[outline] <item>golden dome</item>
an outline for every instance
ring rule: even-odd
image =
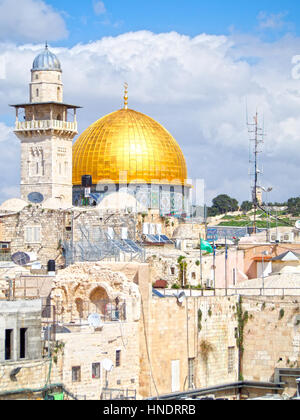
[[[110,114],[93,123],[77,140],[73,147],[73,185],[81,185],[81,176],[86,175],[92,175],[94,184],[101,182],[118,184],[120,180],[120,172],[127,172],[127,182],[179,185],[185,185],[187,177],[187,169],[184,156],[178,144],[168,131],[153,119],[141,113],[125,108]]]

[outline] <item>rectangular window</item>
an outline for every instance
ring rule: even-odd
[[[189,389],[194,389],[195,386],[194,381],[194,368],[195,360],[194,358],[190,358],[188,361],[188,385]]]
[[[233,284],[235,287],[236,283],[236,270],[237,269],[233,268]]]
[[[13,331],[12,329],[9,329],[5,330],[5,360],[10,360],[12,359],[13,343]]]
[[[117,350],[116,353],[116,367],[120,367],[121,365],[121,350]]]
[[[26,227],[25,230],[25,241],[28,243],[40,243],[41,241],[41,228],[40,226],[36,226],[34,227]]]
[[[24,359],[26,358],[26,354],[27,336],[27,329],[25,328],[21,328],[20,331],[20,359]]]
[[[100,379],[100,371],[101,367],[100,363],[93,363],[92,366],[92,378],[95,379]]]
[[[81,367],[79,366],[80,367],[76,366],[78,367],[72,367],[72,382],[80,382],[81,380]]]
[[[228,373],[230,374],[234,372],[234,365],[235,347],[229,347],[228,350]]]
[[[171,269],[171,275],[175,275],[175,268],[173,267],[171,267],[170,271]]]

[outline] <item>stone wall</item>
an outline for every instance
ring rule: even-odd
[[[147,397],[170,393],[175,390],[183,391],[188,389],[189,363],[194,365],[194,372],[193,385],[199,388],[238,380],[238,354],[235,337],[235,330],[237,323],[235,316],[237,297],[211,298],[199,298],[189,297],[180,306],[175,298],[161,298],[152,297],[151,286],[140,281],[139,287],[142,295],[142,318],[140,322],[140,395]],[[228,372],[228,365],[229,349],[232,349],[232,369]],[[177,363],[178,384],[174,372],[172,380],[172,369]]]
[[[243,310],[248,312],[248,321],[245,327],[244,337],[243,375],[246,380],[263,381],[272,381],[274,377],[275,368],[287,368],[291,369],[300,367],[300,300],[296,297],[286,297],[282,298],[273,296],[275,297],[243,297]],[[293,397],[296,392],[296,383],[294,377],[292,382],[285,391]]]
[[[40,358],[39,360],[29,361],[22,361],[7,363],[0,363],[0,399],[6,399],[4,394],[9,392],[14,393],[18,390],[21,399],[29,398],[33,391],[41,390],[46,386],[48,377],[50,378],[52,384],[61,384],[62,377],[61,364],[56,365],[51,362],[50,359],[44,359]],[[15,376],[15,380],[10,378],[11,372],[16,368],[21,368],[20,372]],[[12,393],[10,398],[14,398]]]
[[[65,344],[63,352],[63,382],[65,387],[74,394],[81,399],[86,398],[88,399],[99,400],[107,379],[109,388],[127,390],[125,389],[135,390],[138,395],[139,387],[138,379],[139,375],[139,352],[138,323],[132,322],[120,323],[116,322],[106,324],[99,330],[57,335],[57,339]],[[113,369],[107,375],[102,363],[104,359],[110,359],[114,365]],[[100,378],[93,378],[92,373],[92,363],[100,363]],[[75,383],[72,379],[72,367],[80,367],[80,381]],[[120,366],[116,366],[116,350],[120,351]]]
[[[50,210],[44,209],[40,206],[36,205],[29,205],[17,214],[11,215],[1,216],[1,220],[3,233],[2,235],[3,241],[11,242],[11,253],[13,254],[18,251],[35,253],[43,265],[47,267],[47,262],[51,259],[56,260],[58,265],[63,265],[64,261],[61,257],[61,244],[64,239],[66,233],[65,226],[65,213],[60,211]],[[30,238],[26,237],[26,228],[35,228],[40,229],[40,238]]]

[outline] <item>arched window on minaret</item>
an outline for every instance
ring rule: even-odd
[[[36,89],[36,96],[39,97],[39,89]]]
[[[57,89],[57,101],[61,101],[61,89],[59,86]]]
[[[61,115],[59,113],[57,116],[57,121],[61,121],[62,119]]]

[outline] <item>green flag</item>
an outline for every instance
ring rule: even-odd
[[[201,239],[201,250],[211,253],[213,253],[213,249],[212,246],[209,244],[210,243]]]

